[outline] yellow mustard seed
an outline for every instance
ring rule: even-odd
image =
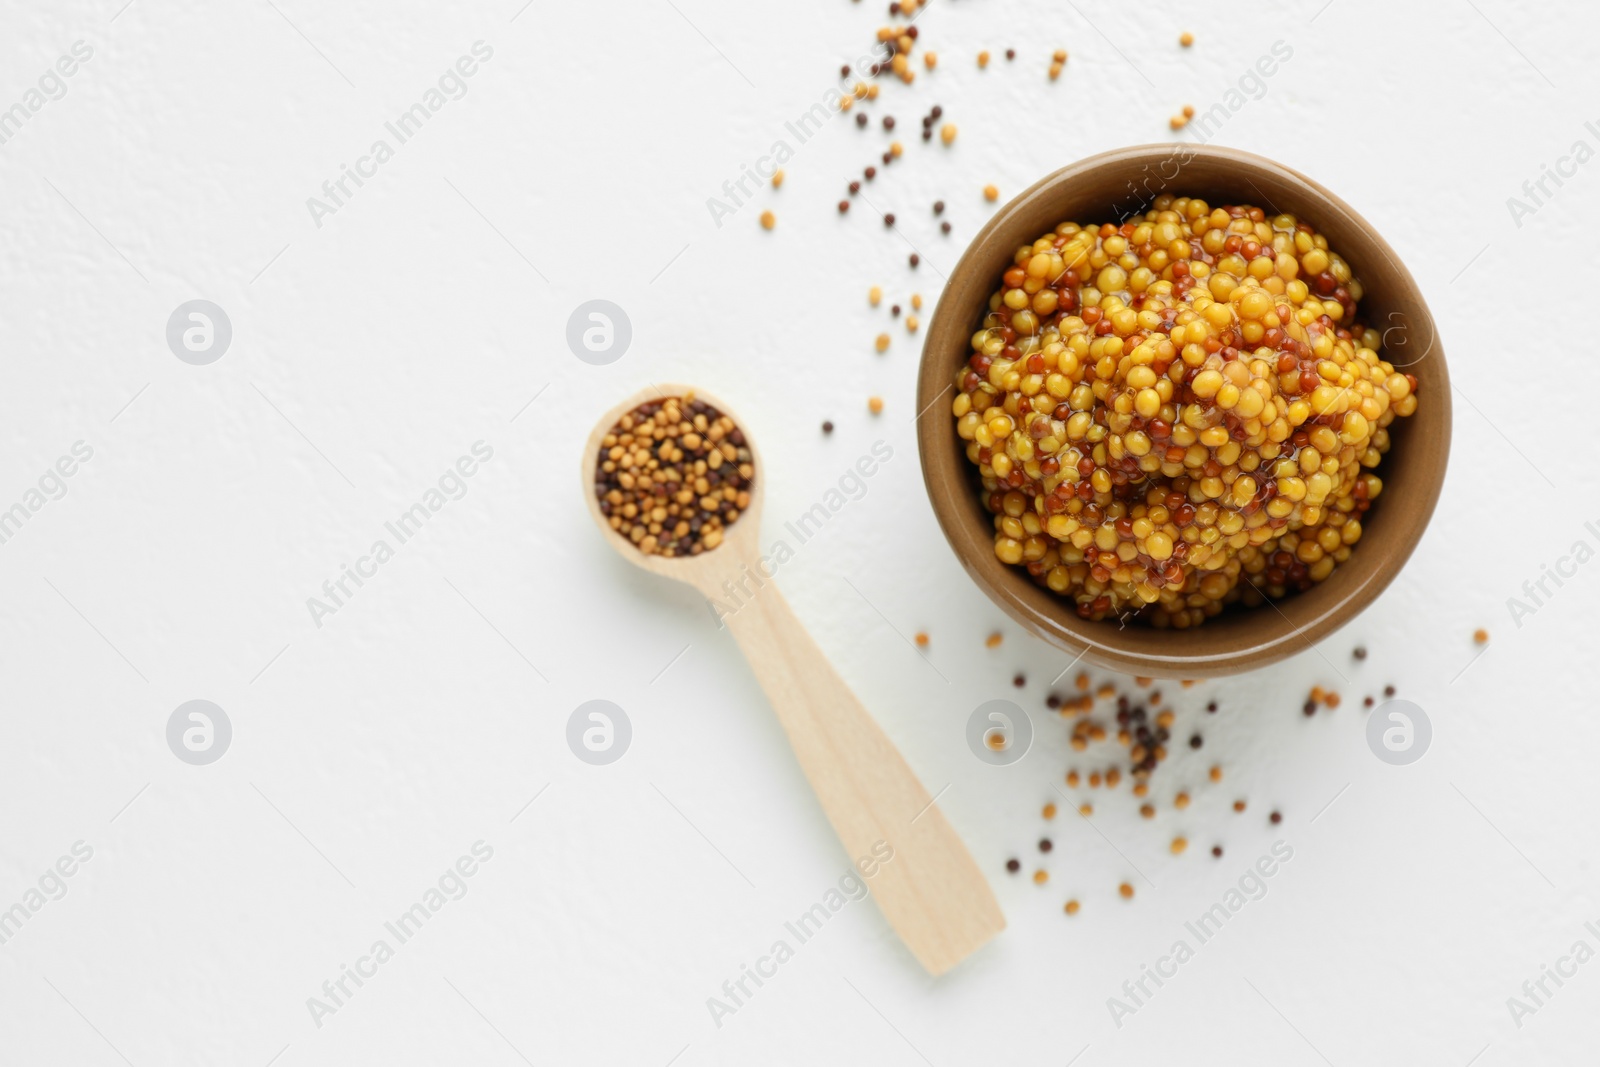
[[[886,351],[890,347],[891,339],[887,333],[880,333],[875,340],[875,347],[877,352],[882,353]]]
[[[996,201],[999,196],[999,190],[994,184],[988,184],[983,189],[983,195],[986,200],[992,202]]]
[[[759,218],[760,225],[765,229],[770,231],[775,227],[775,215],[769,210],[762,212]]]

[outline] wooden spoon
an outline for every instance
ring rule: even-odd
[[[962,842],[898,751],[827,661],[770,579],[759,577],[764,585],[723,618],[767,695],[822,806],[851,860],[883,855],[886,844],[894,853],[866,881],[886,918],[917,959],[932,975],[946,972],[1005,928],[1005,921],[990,888]],[[608,524],[595,493],[595,476],[602,439],[626,413],[651,400],[685,396],[691,388],[665,384],[636,395],[605,414],[590,437],[583,454],[583,490],[591,515],[613,548],[628,561],[655,574],[690,584],[708,597],[726,602],[724,582],[762,576],[759,534],[765,472],[749,428],[725,404],[694,387],[693,394],[733,420],[743,432],[756,469],[749,507],[728,530],[721,546],[696,556],[670,558],[645,554]]]

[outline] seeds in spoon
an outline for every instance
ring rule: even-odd
[[[709,404],[695,398],[692,391],[682,396],[648,401],[626,414],[602,438],[594,484],[600,509],[608,524],[646,554],[673,557],[697,555],[720,546],[728,528],[750,507],[754,472],[752,453],[739,426]]]

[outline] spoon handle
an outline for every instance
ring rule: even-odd
[[[943,974],[1002,930],[1006,924],[992,891],[963,843],[896,748],[830,664],[776,588],[770,583],[725,620],[779,717],[803,769],[845,849],[861,871],[887,920],[918,960],[931,974]]]

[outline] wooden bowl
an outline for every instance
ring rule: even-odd
[[[956,555],[985,593],[1028,630],[1086,662],[1137,676],[1190,678],[1218,676],[1258,668],[1305,649],[1354,618],[1390,584],[1424,532],[1440,494],[1447,465],[1452,422],[1449,374],[1432,316],[1415,281],[1385,240],[1345,202],[1309,178],[1266,158],[1224,147],[1148,144],[1116,150],[1081,160],[1044,178],[998,211],[973,241],[949,276],[926,334],[917,388],[919,454],[934,512]],[[1033,583],[1023,568],[1003,564],[994,555],[992,517],[982,504],[977,471],[966,457],[950,411],[953,373],[970,355],[970,340],[1017,249],[1066,220],[1087,224],[1121,220],[1143,211],[1162,193],[1202,197],[1214,206],[1247,202],[1273,213],[1290,213],[1314,226],[1346,260],[1365,287],[1359,318],[1385,334],[1380,356],[1417,377],[1418,411],[1391,424],[1392,447],[1378,470],[1385,487],[1363,521],[1363,535],[1349,559],[1323,582],[1302,593],[1253,608],[1236,605],[1198,627],[1180,630],[1079,618],[1071,601]]]

